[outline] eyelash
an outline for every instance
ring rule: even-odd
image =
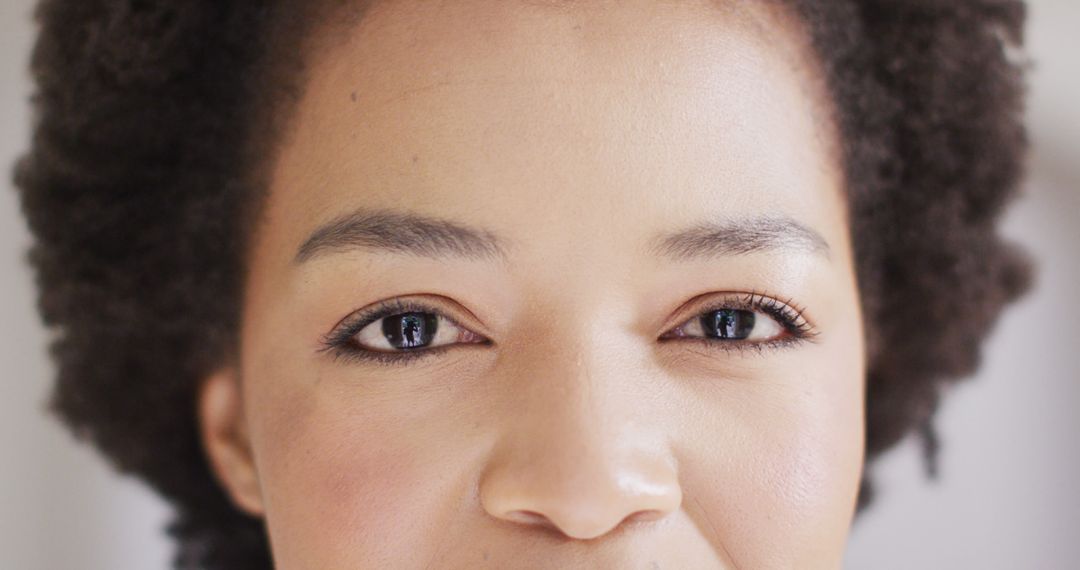
[[[465,328],[442,311],[425,303],[412,300],[394,299],[382,302],[369,309],[349,316],[323,338],[321,351],[332,353],[335,360],[362,361],[391,366],[413,364],[425,359],[438,356],[448,350],[461,347],[462,342],[418,350],[384,351],[359,348],[352,342],[353,337],[366,327],[382,318],[408,312],[431,313],[448,321],[456,327]],[[795,305],[792,299],[782,301],[755,291],[748,293],[738,293],[708,304],[697,312],[693,318],[721,309],[758,311],[774,318],[788,335],[784,337],[765,341],[728,340],[724,341],[707,337],[682,337],[665,339],[661,342],[692,342],[700,344],[707,348],[735,352],[755,351],[759,353],[767,349],[779,349],[793,346],[806,341],[813,341],[818,334],[804,316],[804,309]],[[491,340],[487,340],[471,344],[486,346],[492,345]],[[676,329],[690,321],[684,319]]]
[[[424,359],[436,356],[460,345],[452,344],[428,349],[389,352],[359,348],[353,345],[352,338],[367,326],[385,317],[408,312],[422,312],[434,314],[450,322],[455,326],[462,327],[456,320],[448,316],[442,311],[422,302],[411,300],[394,299],[380,303],[368,310],[349,316],[324,338],[322,350],[331,352],[335,359],[365,361],[388,365],[416,363]],[[492,344],[490,340],[476,344],[484,346]]]
[[[746,293],[738,293],[709,303],[697,310],[691,319],[721,309],[759,311],[775,319],[788,336],[764,341],[749,341],[745,340],[725,341],[707,337],[671,337],[661,342],[685,342],[698,344],[710,350],[720,350],[730,352],[743,352],[752,351],[759,353],[769,350],[788,348],[806,342],[815,342],[815,337],[819,334],[804,316],[805,308],[795,304],[793,297],[783,301],[757,291]],[[689,320],[684,318],[676,328],[684,326]]]

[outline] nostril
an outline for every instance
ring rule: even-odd
[[[609,532],[615,527],[641,524],[662,519],[667,515],[663,510],[653,509],[646,509],[637,511],[626,517],[614,525],[592,524],[584,523],[580,520],[563,520],[558,523],[550,517],[536,511],[521,509],[506,511],[502,518],[516,523],[543,528],[561,533],[572,538],[589,539]]]
[[[551,521],[544,515],[534,511],[524,510],[514,510],[506,513],[506,518],[515,522],[527,524],[552,525]]]
[[[647,522],[659,520],[665,517],[666,513],[660,510],[654,509],[640,510],[632,514],[623,521],[625,524],[629,524],[641,522]]]

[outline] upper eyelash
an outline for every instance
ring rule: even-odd
[[[388,301],[381,302],[371,309],[349,315],[322,339],[323,351],[330,351],[336,358],[350,358],[387,364],[410,364],[442,353],[458,345],[453,344],[418,350],[392,351],[380,351],[350,347],[351,339],[365,327],[385,317],[407,312],[425,312],[435,314],[460,327],[456,320],[448,316],[443,312],[425,303],[396,298]],[[729,351],[744,351],[753,350],[760,353],[765,349],[779,348],[807,340],[812,341],[818,333],[804,316],[805,308],[798,306],[790,298],[784,302],[755,290],[747,293],[739,293],[708,304],[697,312],[697,316],[708,312],[726,308],[761,311],[776,319],[792,336],[768,341],[720,341],[706,337],[684,337],[665,341],[697,342],[713,348]]]
[[[385,364],[410,363],[439,354],[456,345],[449,345],[418,350],[398,351],[380,351],[351,347],[351,339],[365,327],[385,317],[407,312],[424,312],[436,314],[456,326],[463,326],[443,312],[425,303],[397,298],[377,304],[369,310],[351,314],[340,322],[329,334],[323,337],[321,352],[331,352],[336,360],[340,358],[349,358],[374,361]]]
[[[383,317],[405,312],[416,311],[437,312],[425,304],[395,298],[387,301],[382,301],[372,308],[359,312],[352,313],[337,324],[323,339],[323,345],[336,345],[349,339],[369,324]]]
[[[726,308],[761,311],[772,317],[791,335],[787,337],[763,341],[731,341],[715,339],[707,337],[680,337],[664,339],[663,342],[693,342],[712,350],[716,349],[731,352],[742,352],[753,351],[759,354],[767,349],[777,349],[798,344],[805,341],[814,342],[818,332],[805,316],[805,308],[795,304],[792,298],[783,301],[755,290],[747,293],[739,293],[708,303],[702,308],[698,308],[693,318],[697,318],[706,313]],[[683,319],[680,323],[679,327],[690,321]]]
[[[741,301],[745,306],[741,308],[759,310],[774,317],[794,335],[801,337],[817,336],[816,328],[805,318],[805,308],[795,304],[793,297],[783,301],[756,291],[743,294]],[[720,305],[706,311],[728,307],[722,300]]]

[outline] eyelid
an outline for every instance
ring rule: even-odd
[[[713,339],[689,338],[684,337],[685,340],[704,340],[716,345],[724,344],[724,348],[737,349],[736,345],[744,346],[778,344],[803,340],[813,341],[819,333],[817,328],[806,314],[806,308],[795,303],[793,297],[786,300],[755,290],[747,292],[730,291],[724,292],[711,292],[691,299],[679,307],[674,314],[679,315],[673,324],[666,325],[660,337],[686,325],[691,320],[711,311],[727,308],[749,310],[763,313],[778,322],[793,338],[758,341],[717,341]]]
[[[396,297],[375,302],[352,311],[335,323],[323,337],[324,340],[334,337],[336,332],[343,328],[354,327],[362,322],[371,323],[385,316],[390,316],[401,312],[416,311],[430,312],[448,320],[456,326],[470,330],[481,336],[489,336],[483,332],[478,331],[484,327],[468,324],[479,320],[467,309],[463,308],[459,310],[445,309],[443,305],[448,305],[454,302],[444,295],[430,294],[416,294]],[[424,297],[432,297],[438,299],[447,299],[443,302],[429,302]],[[458,312],[469,316],[464,319],[457,317]]]
[[[375,302],[364,308],[353,311],[336,323],[322,339],[318,352],[328,352],[333,354],[335,359],[342,358],[351,358],[376,364],[402,365],[415,363],[422,359],[442,353],[450,349],[460,348],[461,344],[492,344],[489,338],[482,333],[476,333],[475,327],[464,325],[454,315],[440,307],[440,303],[433,303],[423,299],[416,299],[411,296],[404,296]],[[459,342],[415,350],[384,351],[350,346],[352,339],[364,329],[378,322],[383,318],[406,312],[421,312],[434,314],[455,327],[485,340],[481,342],[463,343]]]
[[[810,326],[814,326],[806,314],[806,308],[797,304],[792,296],[786,299],[777,296],[768,294],[755,289],[748,291],[728,291],[712,292],[700,295],[687,301],[676,310],[675,314],[681,314],[686,313],[688,318],[700,313],[726,307],[730,307],[733,302],[735,305],[754,306],[764,303],[774,303],[779,306],[789,308],[803,321]],[[676,323],[683,323],[686,318],[677,318]]]

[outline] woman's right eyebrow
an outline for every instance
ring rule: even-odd
[[[298,248],[294,262],[301,263],[332,251],[360,248],[436,258],[455,257],[480,260],[506,260],[507,240],[488,230],[476,228],[457,222],[404,211],[360,209],[330,221],[317,229]]]

